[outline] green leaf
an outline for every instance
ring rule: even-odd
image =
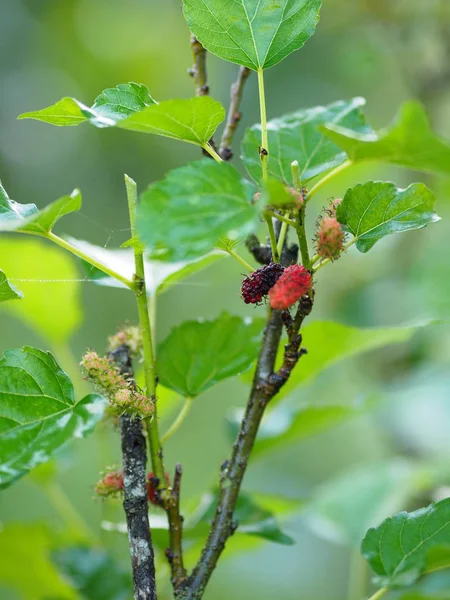
[[[170,171],[165,179],[150,186],[142,195],[137,217],[137,225],[139,236],[154,257],[173,262],[187,260],[203,256],[209,252],[226,236],[233,240],[245,236],[257,226],[258,218],[258,211],[256,206],[252,204],[254,186],[241,178],[237,170],[227,163],[218,164],[212,161],[204,160]]]
[[[418,578],[429,570],[445,566],[450,567],[450,552],[448,552],[450,523],[450,499],[446,499],[410,513],[402,512],[385,520],[379,527],[370,529],[367,533],[362,543],[362,552],[377,576],[377,580],[382,585],[392,587],[400,587],[414,583]],[[434,550],[431,562],[429,557],[432,550]]]
[[[0,265],[7,273],[12,282],[18,281],[24,296],[21,302],[5,302],[0,304],[0,309],[18,318],[33,328],[40,335],[56,344],[64,343],[82,323],[81,294],[79,275],[73,259],[68,253],[53,246],[46,245],[37,239],[1,238],[0,240]]]
[[[333,541],[358,547],[362,538],[369,527],[377,524],[384,518],[406,505],[418,494],[430,489],[440,482],[434,468],[402,459],[396,459],[389,462],[354,467],[320,485],[314,492],[308,507],[307,521],[316,532]]]
[[[344,359],[392,344],[407,342],[419,328],[432,324],[430,320],[416,325],[385,328],[360,329],[337,323],[322,321],[315,321],[302,328],[303,344],[309,353],[302,357],[299,365],[291,374],[289,379],[280,392],[271,402],[272,405],[295,390],[295,388],[310,381],[326,368]],[[277,360],[279,364],[282,359],[283,350],[281,348]]]
[[[424,227],[430,223],[437,222],[439,218],[434,211],[435,195],[423,184],[412,184],[406,189],[399,189],[393,183],[375,182],[369,182],[355,186],[347,191],[344,198],[337,211],[337,218],[347,231],[355,237],[357,249],[364,253],[371,249],[376,242],[387,235]]]
[[[70,582],[84,600],[129,600],[133,584],[130,573],[120,565],[107,553],[103,550],[95,548],[89,548],[80,546],[61,549],[52,552],[52,558],[64,579]]]
[[[366,134],[372,130],[367,125],[360,109],[365,103],[365,99],[357,97],[349,101],[339,101],[329,105],[300,110],[296,112],[268,122],[269,156],[268,167],[269,175],[286,183],[292,185],[291,163],[296,160],[299,164],[301,181],[305,183],[318,176],[341,164],[347,159],[347,155],[339,146],[334,143],[317,127],[321,124],[332,122],[346,127],[350,130]],[[246,130],[242,145],[242,159],[250,175],[258,182],[261,177],[261,162],[258,150],[261,140],[261,126],[257,124]]]
[[[16,523],[4,524],[0,535],[0,555],[4,558],[0,562],[0,579],[3,585],[20,593],[21,600],[35,600],[45,598],[52,598],[60,600],[78,600],[78,596],[59,573],[51,561],[52,540],[45,526],[40,524],[26,522],[22,524]]]
[[[313,35],[318,19],[322,0],[269,0],[261,2],[254,0],[235,0],[231,2],[223,2],[223,0],[184,0],[184,15],[191,31],[208,51],[224,59],[256,70],[268,68],[277,64],[294,51],[300,48]]]
[[[370,132],[360,132],[349,129],[346,125],[330,123],[321,127],[324,134],[333,142],[345,151],[352,162],[358,162],[366,160],[375,160],[387,162],[420,171],[450,175],[450,143],[434,134],[430,127],[427,115],[422,105],[417,102],[413,101],[405,103],[402,107],[399,114],[391,127],[378,133]]]
[[[148,295],[161,294],[191,275],[226,257],[225,253],[218,251],[213,251],[204,256],[187,261],[181,261],[169,263],[153,260],[145,260],[146,287]],[[68,237],[67,240],[74,246],[126,278],[132,281],[135,268],[134,255],[133,250],[126,248],[109,249],[92,244],[88,242]],[[102,271],[83,261],[82,262],[87,276],[100,285],[127,289],[124,284],[108,276]]]
[[[118,127],[129,130],[159,135],[203,146],[207,144],[213,135],[217,127],[224,119],[226,114],[222,105],[208,96],[194,98],[169,100],[154,105],[132,115],[118,123]]]
[[[386,600],[450,600],[450,570],[447,570],[431,573],[423,577],[415,584],[401,590],[392,590],[382,597]]]
[[[10,199],[2,186],[0,184],[0,231],[6,232],[13,231],[36,234],[44,236],[50,232],[58,220],[65,215],[80,210],[82,201],[80,191],[75,189],[70,196],[64,196],[40,210],[33,204],[21,204]]]
[[[37,465],[49,460],[53,452],[73,437],[83,437],[91,431],[103,414],[104,399],[96,395],[89,395],[79,402],[75,403],[73,386],[69,378],[61,369],[51,354],[31,347],[6,351],[0,362],[0,486],[4,487]]]
[[[308,437],[312,436],[357,416],[364,414],[366,407],[362,404],[353,406],[336,405],[317,407],[306,406],[299,409],[277,408],[267,413],[261,425],[251,456],[251,460],[257,460],[269,452],[297,443]],[[242,411],[235,411],[228,419],[232,439],[236,438],[242,417]]]
[[[128,84],[120,84],[114,88],[104,90],[96,99],[93,105],[90,109],[74,98],[64,98],[52,106],[36,111],[21,114],[18,119],[34,119],[58,126],[73,126],[88,121],[98,127],[104,127],[113,126],[133,113],[142,110],[156,102],[150,95],[147,87],[142,84],[130,83]]]
[[[250,368],[257,356],[264,322],[260,319],[244,319],[224,313],[214,321],[188,321],[173,329],[167,338],[159,345],[157,366],[159,379],[164,386],[172,389],[187,397],[195,397],[220,381],[243,372]]]
[[[260,537],[266,540],[284,545],[292,545],[296,542],[288,535],[282,531],[278,522],[278,517],[287,516],[299,511],[303,506],[302,502],[295,500],[291,500],[277,496],[258,495],[241,492],[239,496],[233,518],[239,525],[236,533]],[[200,523],[210,524],[214,516],[218,498],[218,491],[203,496],[199,504],[199,512],[196,516]]]
[[[0,302],[15,299],[20,299],[23,297],[22,293],[17,291],[9,282],[6,276],[2,270],[0,270]]]

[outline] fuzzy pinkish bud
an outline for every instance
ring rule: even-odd
[[[112,471],[107,473],[100,479],[96,485],[95,490],[98,495],[105,498],[108,497],[115,497],[119,495],[123,492],[124,488],[123,476],[122,471]]]
[[[321,220],[316,236],[317,252],[321,258],[334,260],[338,258],[342,252],[345,235],[337,219],[333,217],[326,217]]]

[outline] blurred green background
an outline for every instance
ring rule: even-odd
[[[305,502],[304,508],[291,515],[283,527],[296,541],[295,547],[252,541],[252,552],[245,552],[240,541],[231,542],[204,598],[214,600],[279,597],[288,600],[356,600],[368,576],[358,555],[358,541],[367,526],[376,524],[390,512],[424,505],[443,492],[450,481],[450,342],[448,325],[425,327],[409,342],[338,363],[284,401],[289,405],[351,403],[374,392],[378,406],[367,414],[253,463],[246,478],[244,490],[279,495]],[[142,189],[170,169],[198,157],[198,149],[157,137],[86,127],[61,129],[16,119],[18,113],[46,106],[64,96],[74,96],[88,105],[102,89],[127,81],[144,82],[157,100],[193,95],[193,83],[186,73],[191,63],[188,32],[177,0],[2,0],[0,7],[0,176],[12,199],[42,206],[79,186],[85,206],[56,230],[112,249],[128,238],[123,173],[131,175]],[[426,104],[435,129],[450,139],[450,3],[446,0],[325,0],[317,33],[304,48],[267,73],[268,118],[302,108],[359,95],[367,97],[367,114],[374,127],[386,126],[403,100],[414,97]],[[399,324],[429,318],[448,319],[450,313],[449,204],[450,183],[399,169],[356,167],[317,197],[309,225],[329,196],[340,196],[349,185],[366,178],[385,178],[402,185],[422,179],[437,192],[440,223],[424,230],[384,239],[366,256],[353,250],[333,267],[321,270],[313,319],[332,320],[363,327]],[[101,529],[101,521],[121,522],[121,504],[95,501],[93,487],[104,467],[120,463],[118,435],[105,423],[86,441],[74,442],[60,453],[55,463],[0,493],[0,521],[6,537],[0,536],[0,599],[59,599],[59,591],[43,584],[49,565],[39,562],[53,541],[86,538],[77,520],[127,569],[126,535]],[[0,351],[27,344],[51,350],[75,379],[80,393],[86,385],[77,374],[77,360],[86,348],[104,349],[106,337],[136,315],[133,297],[128,292],[75,281],[85,274],[70,256],[42,242],[5,236],[0,239],[0,265],[27,295],[20,305],[2,304],[0,315]],[[225,418],[232,408],[244,405],[247,387],[241,380],[230,380],[201,395],[179,434],[167,445],[166,456],[170,469],[181,459],[185,468],[183,501],[193,501],[213,484],[230,447]],[[228,258],[174,287],[158,299],[157,338],[162,339],[173,326],[188,318],[214,318],[224,309],[240,315],[263,314],[263,309],[249,309],[239,298],[241,268]],[[237,66],[210,57],[209,78],[212,95],[226,105]],[[250,78],[242,107],[244,118],[235,142],[236,154],[244,128],[258,120],[256,78]],[[161,400],[163,430],[179,406],[179,400],[170,395]],[[161,585],[161,599],[171,596]]]

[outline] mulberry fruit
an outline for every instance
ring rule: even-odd
[[[284,267],[278,263],[270,263],[269,265],[265,265],[256,270],[250,275],[243,280],[241,293],[245,303],[248,304],[252,303],[255,304],[260,302],[264,296],[266,296],[271,288],[272,288],[283,273]]]
[[[338,258],[343,249],[343,244],[345,235],[339,222],[334,217],[325,217],[322,220],[317,231],[316,239],[317,247],[317,253],[321,258],[334,260]]]
[[[308,270],[299,265],[293,265],[284,269],[284,272],[269,292],[270,306],[274,309],[279,310],[283,310],[288,308],[297,302],[302,296],[308,292],[311,287],[312,277]]]
[[[96,485],[95,490],[98,495],[105,498],[108,497],[115,497],[119,495],[123,492],[124,488],[123,476],[122,471],[113,471],[105,474],[102,478]]]

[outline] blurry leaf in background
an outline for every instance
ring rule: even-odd
[[[0,231],[13,231],[43,235],[49,233],[60,218],[67,214],[80,210],[82,201],[80,192],[76,190],[70,195],[63,196],[40,210],[33,204],[20,204],[9,198],[4,189],[0,184]]]
[[[331,122],[339,124],[354,132],[367,133],[371,132],[371,128],[366,124],[363,114],[360,109],[365,103],[365,99],[357,97],[349,101],[339,101],[329,105],[300,110],[268,122],[268,135],[270,151],[268,165],[269,175],[292,185],[291,163],[296,160],[299,164],[301,182],[305,183],[316,176],[320,175],[341,164],[347,159],[347,154],[337,145],[328,139],[324,133],[318,129],[318,125]],[[258,152],[261,136],[261,127],[258,123],[247,129],[242,144],[242,159],[250,175],[258,182],[261,176],[261,162]]]
[[[345,151],[352,162],[358,162],[366,160],[378,160],[407,167],[414,170],[440,174],[450,176],[450,142],[439,137],[431,130],[426,112],[422,105],[414,101],[404,103],[392,127],[377,133],[369,132],[358,132],[339,124],[329,123],[321,126],[322,132],[333,142]]]
[[[82,320],[80,284],[76,280],[80,277],[73,260],[68,253],[34,239],[14,239],[9,238],[0,238],[0,267],[5,270],[12,281],[20,280],[20,288],[25,297],[19,302],[1,303],[1,310],[7,311],[27,324],[52,343],[57,344],[67,341],[80,324]]]
[[[224,313],[213,321],[187,321],[174,328],[166,339],[158,346],[157,359],[158,376],[163,385],[174,390],[187,397],[195,397],[220,381],[243,372],[250,368],[258,354],[264,322],[262,319],[244,319]]]
[[[237,0],[232,3],[225,3],[221,0],[184,0],[184,14],[189,28],[207,50],[223,59],[257,70],[271,67],[280,62],[291,53],[301,47],[314,33],[318,18],[322,0],[297,0],[293,2],[289,0],[282,0],[276,3],[260,2],[255,3],[254,0]]]
[[[410,513],[402,512],[392,517],[387,518],[381,525],[368,531],[362,543],[362,554],[367,560],[377,576],[377,581],[384,586],[400,587],[414,583],[422,575],[437,568],[441,569],[445,566],[450,567],[450,498],[446,499]]]
[[[344,359],[389,345],[407,342],[419,328],[434,324],[434,321],[425,321],[416,325],[381,328],[363,329],[326,321],[314,321],[302,328],[303,344],[309,352],[302,357],[299,364],[279,393],[271,402],[272,406],[293,391],[296,387],[305,384],[314,378],[326,368]],[[283,352],[281,347],[277,361],[281,364]],[[244,376],[245,380],[250,382],[251,378],[250,374]]]
[[[108,554],[104,550],[84,547],[72,547],[52,551],[52,559],[63,577],[71,583],[83,600],[129,600],[133,585],[130,571],[123,568]]]
[[[239,172],[227,163],[218,164],[206,159],[170,171],[164,179],[148,187],[142,195],[137,217],[137,225],[139,237],[155,257],[174,262],[200,257],[208,253],[225,237],[235,240],[244,237],[256,227],[258,216],[257,207],[251,203],[255,189],[250,182],[243,180]]]
[[[257,460],[267,453],[271,453],[291,444],[295,444],[308,437],[340,424],[349,419],[362,415],[367,410],[367,406],[361,403],[354,406],[336,405],[316,407],[312,406],[304,406],[297,409],[278,407],[266,414],[259,430],[256,442],[249,460]],[[232,412],[228,420],[231,437],[234,441],[239,430],[240,423],[242,419],[242,410]]]
[[[277,518],[282,516],[286,517],[302,510],[304,502],[276,496],[241,492],[234,512],[233,517],[239,525],[235,533],[257,536],[269,541],[285,545],[291,545],[296,543],[290,536],[283,532],[278,523]],[[196,517],[199,522],[209,524],[213,520],[218,499],[218,491],[205,495],[201,500]]]
[[[387,235],[422,228],[440,219],[434,211],[435,195],[423,184],[412,184],[406,189],[399,189],[393,183],[375,182],[372,181],[355,186],[347,191],[337,211],[337,218],[344,228],[354,236],[358,250],[365,253],[372,248],[375,243]]]
[[[15,290],[15,287],[10,284],[4,272],[0,269],[0,302],[6,301],[14,299],[21,299],[23,295],[20,291]]]
[[[55,450],[72,438],[80,438],[91,432],[102,416],[104,407],[104,398],[91,394],[75,404],[73,386],[69,378],[60,368],[50,353],[28,347],[6,351],[0,362],[0,487],[8,485],[37,465],[47,461]]]
[[[322,484],[314,491],[307,508],[307,522],[318,535],[345,545],[351,545],[359,548],[362,539],[368,528],[377,524],[384,518],[408,505],[413,498],[422,492],[431,488],[439,481],[439,475],[432,466],[401,459],[395,459],[389,462],[359,466],[334,477]]]
[[[60,600],[78,600],[79,596],[69,585],[65,577],[60,574],[51,560],[52,538],[44,525],[29,522],[21,524],[10,523],[3,527],[0,533],[0,554],[3,558],[0,562],[0,580],[3,585],[7,586],[20,593],[21,600],[40,600],[46,598],[54,598]]]
[[[226,115],[225,110],[221,104],[208,96],[192,98],[168,100],[152,106],[133,114],[126,119],[118,123],[118,127],[128,130],[159,135],[201,146],[207,145],[219,124],[223,121]]]
[[[64,98],[52,106],[36,111],[21,114],[17,119],[34,119],[58,126],[74,126],[89,121],[98,127],[114,126],[117,122],[126,118],[131,114],[155,103],[146,86],[142,84],[130,83],[126,84],[120,84],[115,87],[104,90],[96,99],[90,109],[74,98]]]
[[[435,572],[422,577],[417,583],[401,590],[392,590],[382,597],[386,600],[450,600],[450,572],[447,568],[447,570]]]
[[[149,295],[162,293],[178,283],[183,279],[227,256],[221,251],[213,251],[205,256],[191,260],[167,263],[155,260],[145,260],[145,270],[147,289]],[[68,237],[66,238],[71,244],[128,279],[132,281],[135,270],[134,254],[132,249],[124,248],[108,249],[85,241]],[[96,268],[82,261],[83,266],[89,279],[93,279],[100,285],[127,289],[125,285]]]

